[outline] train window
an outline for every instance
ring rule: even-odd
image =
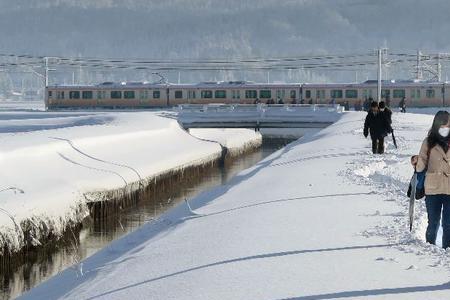
[[[419,99],[420,97],[420,89],[412,89],[411,92],[411,98]]]
[[[82,91],[82,99],[92,99],[93,97],[93,92],[91,91]]]
[[[325,90],[317,90],[316,93],[316,98],[321,99],[325,99]]]
[[[122,97],[122,92],[120,91],[111,91],[111,99],[121,99]]]
[[[305,98],[311,98],[311,90],[306,90],[305,94]]]
[[[271,98],[271,91],[269,90],[260,90],[260,98],[264,98],[266,99]]]
[[[48,98],[52,98],[52,91],[48,91]]]
[[[216,90],[215,93],[215,98],[226,98],[226,91],[224,90]]]
[[[57,91],[57,99],[64,99],[64,91]]]
[[[358,98],[358,91],[356,90],[346,90],[345,93],[345,98]]]
[[[233,90],[232,93],[232,98],[235,99],[240,99],[240,91],[238,90]]]
[[[290,97],[291,99],[295,99],[296,97],[296,90],[291,90],[290,93]]]
[[[124,91],[124,98],[127,99],[135,99],[135,91]]]
[[[381,92],[381,97],[384,98],[389,98],[391,94],[389,89],[382,89]]]
[[[403,89],[394,89],[393,92],[393,98],[401,98],[405,97],[405,90]]]
[[[434,98],[435,96],[435,90],[433,89],[427,89],[426,92],[426,97],[429,98]]]
[[[183,94],[181,90],[177,90],[176,92],[175,90],[175,98],[178,99],[183,98]]]
[[[202,90],[201,93],[201,98],[204,99],[212,98],[212,91],[210,90]]]
[[[364,89],[363,92],[363,96],[365,99],[370,98],[374,97],[373,96],[373,93],[371,89]]]
[[[331,98],[343,98],[343,91],[341,90],[331,90]]]
[[[80,92],[78,91],[70,91],[69,94],[69,98],[72,99],[80,99]]]
[[[153,92],[153,98],[155,99],[159,99],[160,97],[160,91],[156,90],[154,91]]]
[[[245,93],[245,98],[257,98],[257,91],[255,90],[246,90]]]

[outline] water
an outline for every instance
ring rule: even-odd
[[[0,284],[2,300],[16,297],[52,276],[71,266],[78,261],[90,256],[114,240],[134,230],[146,222],[187,198],[192,198],[207,189],[227,183],[237,173],[252,166],[275,151],[286,145],[289,141],[285,139],[264,139],[262,147],[256,151],[231,160],[225,163],[225,166],[218,166],[213,168],[200,178],[186,183],[171,187],[170,191],[153,201],[142,200],[136,207],[125,210],[121,215],[97,221],[89,220],[83,224],[82,230],[78,233],[74,233],[77,243],[69,241],[55,249],[30,254],[29,261],[17,269],[13,273],[1,274],[3,279]]]

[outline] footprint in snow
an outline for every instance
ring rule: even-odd
[[[410,265],[406,270],[418,270],[419,268],[418,267],[414,265]]]
[[[379,257],[374,260],[379,261],[384,261],[398,263],[399,261],[395,258]]]

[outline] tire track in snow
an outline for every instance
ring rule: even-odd
[[[126,187],[128,184],[124,177],[118,173],[114,171],[88,166],[81,163],[79,163],[67,157],[63,154],[59,152],[57,152],[61,158],[75,165],[76,165],[89,169],[97,171],[106,173],[110,173],[116,175],[121,178],[121,179],[124,183]]]
[[[137,170],[130,166],[123,164],[113,162],[104,160],[93,156],[77,148],[71,140],[58,137],[48,137],[51,139],[57,140],[64,141],[68,143],[72,149],[84,156],[89,158],[93,160],[108,164],[114,165],[120,167],[126,168],[131,170],[138,176],[139,182],[141,185],[142,183],[142,178],[140,174]]]

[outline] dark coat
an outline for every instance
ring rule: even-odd
[[[385,137],[388,133],[390,126],[385,115],[379,112],[375,115],[372,111],[369,111],[366,117],[364,125],[364,136],[367,137],[369,131],[372,139],[377,139],[383,137]]]
[[[389,108],[385,108],[385,109],[382,113],[380,110],[379,114],[382,114],[386,120],[386,121],[388,125],[388,129],[387,133],[391,133],[392,131],[392,112]]]

